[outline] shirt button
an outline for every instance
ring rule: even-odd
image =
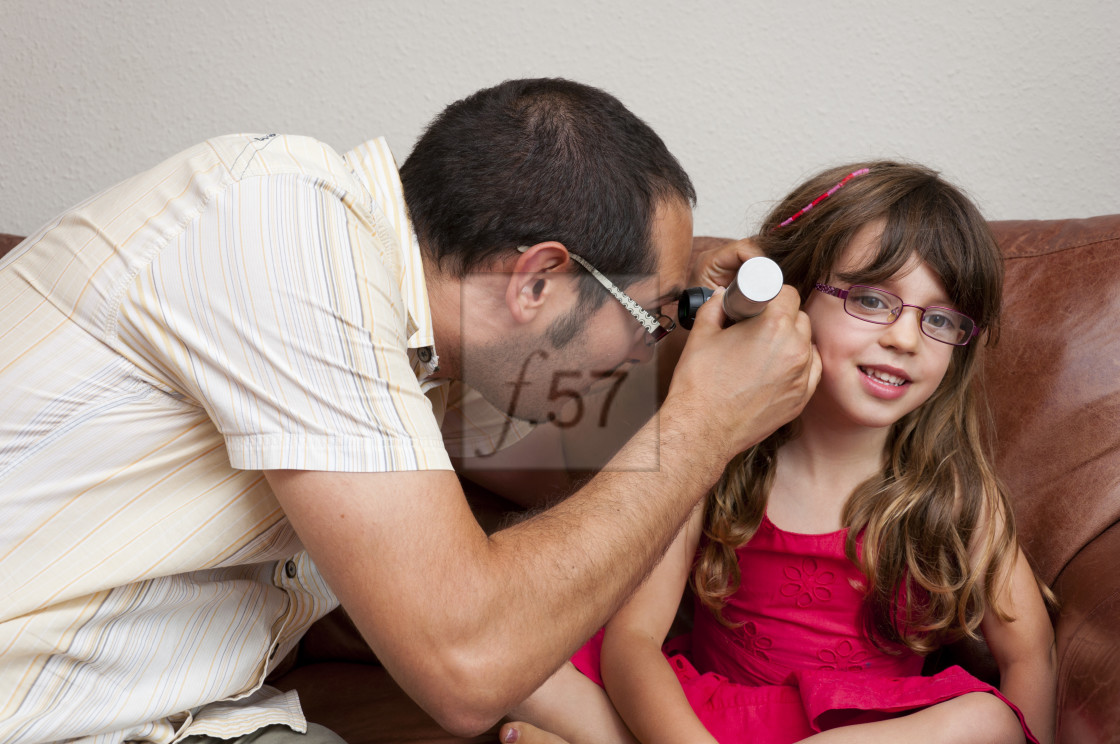
[[[295,578],[297,571],[296,563],[292,560],[288,560],[285,565],[285,573],[288,578]]]
[[[429,363],[432,357],[432,353],[430,347],[423,347],[418,349],[417,353],[419,360],[423,363]]]

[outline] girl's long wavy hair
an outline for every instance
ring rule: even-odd
[[[827,170],[799,186],[768,214],[755,239],[765,254],[781,265],[786,282],[797,288],[804,304],[815,284],[834,276],[845,282],[875,285],[897,273],[913,255],[926,262],[943,283],[955,307],[978,322],[983,334],[967,346],[954,348],[944,380],[927,402],[892,425],[882,471],[852,492],[841,514],[848,531],[846,554],[866,575],[864,615],[869,637],[886,649],[902,643],[922,655],[965,635],[973,637],[986,610],[1010,619],[994,600],[1012,565],[1017,545],[1013,515],[987,457],[981,413],[988,414],[977,394],[976,378],[985,344],[994,343],[998,333],[1003,274],[1001,254],[982,216],[968,198],[929,169],[913,164],[871,161]],[[719,612],[741,581],[735,551],[753,537],[765,512],[779,448],[796,435],[796,421],[732,460],[708,500],[703,545],[692,578],[697,597],[727,623]],[[834,274],[846,246],[860,228],[878,219],[885,222],[878,253],[869,264],[847,273]],[[856,177],[786,227],[780,223],[854,171],[864,168],[870,172]]]

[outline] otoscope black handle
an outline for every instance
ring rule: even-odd
[[[678,324],[685,329],[691,329],[697,312],[702,304],[712,297],[713,289],[698,286],[685,289],[678,298]]]

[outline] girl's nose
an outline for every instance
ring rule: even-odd
[[[884,332],[881,337],[881,344],[905,351],[913,351],[922,342],[921,321],[923,311],[919,308],[905,306],[899,311],[899,316],[894,323],[884,327]]]

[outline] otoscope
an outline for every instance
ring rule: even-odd
[[[722,304],[724,312],[733,323],[761,314],[768,302],[778,294],[783,283],[783,275],[779,266],[771,259],[764,257],[753,257],[740,266],[735,278],[727,288]],[[704,287],[691,287],[683,291],[678,299],[678,322],[681,327],[691,330],[698,308],[711,297],[714,290]]]

